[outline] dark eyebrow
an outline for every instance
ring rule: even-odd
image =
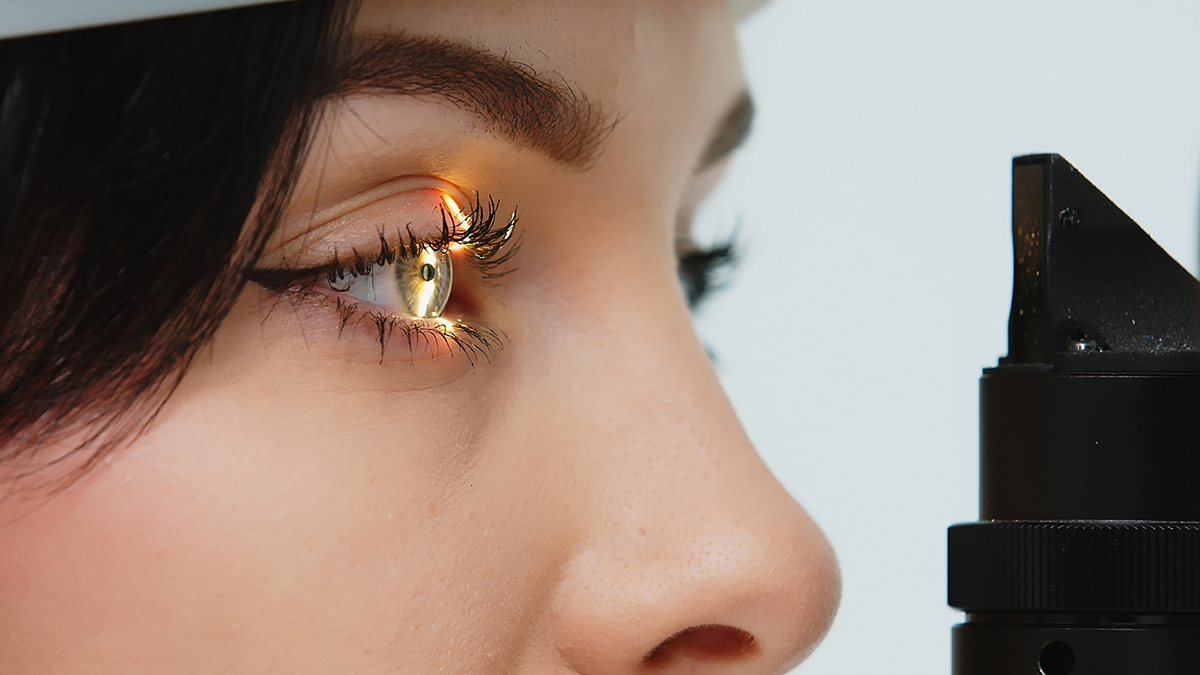
[[[703,153],[696,172],[701,173],[728,156],[745,142],[751,130],[754,113],[754,105],[747,91],[742,91],[716,126]]]
[[[451,41],[394,34],[375,34],[357,37],[349,52],[338,60],[326,95],[339,96],[376,92],[414,96],[437,96],[484,118],[493,128],[513,141],[538,151],[557,161],[579,168],[588,168],[598,158],[614,126],[583,93],[540,77],[531,67],[492,53]]]

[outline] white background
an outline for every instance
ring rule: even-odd
[[[719,371],[744,425],[772,469],[824,528],[839,554],[844,578],[843,606],[826,641],[798,672],[804,674],[949,673],[949,628],[961,617],[945,605],[945,528],[977,517],[977,377],[1004,353],[1011,286],[1010,157],[1035,152],[1061,153],[1194,273],[1200,181],[1200,3],[1189,1],[923,1],[775,0],[740,27],[747,76],[758,108],[754,135],[697,225],[702,232],[727,232],[741,220],[745,256],[731,286],[701,311],[700,332],[717,355]]]

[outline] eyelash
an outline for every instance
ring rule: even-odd
[[[740,260],[740,246],[736,231],[726,239],[702,248],[698,248],[691,244],[679,247],[677,254],[677,270],[690,308],[694,311],[714,293],[723,289],[729,282],[731,273]]]
[[[424,249],[448,252],[454,244],[464,251],[484,283],[490,285],[516,269],[507,265],[520,248],[519,237],[512,237],[519,219],[515,208],[504,225],[498,225],[499,202],[490,197],[485,205],[476,193],[475,205],[466,215],[471,227],[463,230],[451,225],[451,216],[442,208],[442,232],[434,238],[418,238],[406,227],[407,237],[400,235],[398,245],[390,243],[385,232],[380,229],[378,251],[370,256],[353,249],[351,258],[344,260],[335,252],[333,263],[316,267],[253,269],[247,273],[248,279],[283,296],[337,303],[334,308],[340,318],[339,333],[352,323],[368,322],[376,328],[382,360],[388,343],[398,332],[405,337],[410,348],[437,343],[457,350],[474,363],[478,357],[490,361],[491,352],[502,347],[505,337],[501,330],[481,324],[471,325],[458,319],[453,322],[423,320],[381,313],[313,288],[323,280],[333,291],[335,285],[348,279],[372,274],[373,269],[417,256]]]

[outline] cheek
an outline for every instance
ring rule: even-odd
[[[154,429],[68,490],[44,500],[0,531],[0,647],[20,648],[25,663],[66,653],[95,664],[140,650],[156,665],[194,656],[206,663],[229,659],[230,671],[261,658],[273,668],[308,672],[321,654],[330,654],[325,673],[346,669],[348,653],[366,668],[393,667],[409,658],[444,659],[448,639],[465,639],[488,646],[449,658],[514,658],[519,634],[507,630],[544,594],[562,555],[547,514],[529,505],[540,487],[512,477],[523,469],[518,453],[500,452],[481,458],[481,448],[495,447],[485,383],[437,386],[407,393],[386,386],[378,365],[373,378],[354,377],[351,365],[326,366],[299,353],[292,357],[321,372],[319,390],[293,369],[267,363],[258,371],[217,341],[213,359],[200,361]],[[510,433],[505,445],[523,446],[533,441]],[[291,664],[286,659],[302,652],[310,661]]]

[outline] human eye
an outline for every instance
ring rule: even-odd
[[[385,315],[415,319],[440,319],[451,294],[453,280],[453,266],[449,250],[430,243],[419,243],[412,247],[402,244],[396,249],[392,248],[385,239],[381,239],[381,253],[373,260],[347,268],[338,268],[316,283],[326,291],[349,299],[357,305]]]
[[[707,207],[708,196],[705,192],[693,202],[684,206],[676,216],[674,250],[677,274],[690,310],[694,312],[707,300],[732,282],[743,249],[740,237],[740,219],[736,219],[732,228],[722,224],[723,218],[713,218],[711,213],[697,213],[699,205]],[[728,234],[716,234],[722,230]],[[697,228],[702,234],[697,237]]]
[[[503,332],[487,324],[478,307],[479,294],[513,269],[507,264],[519,248],[513,236],[517,223],[516,209],[502,219],[499,202],[489,197],[485,203],[476,194],[473,205],[464,210],[454,198],[437,191],[425,190],[383,199],[336,220],[323,233],[276,255],[281,264],[256,266],[248,275],[249,279],[304,308],[322,311],[335,320],[339,337],[347,331],[365,332],[378,343],[380,359],[395,336],[404,336],[411,351],[423,345],[441,354],[446,346],[471,358],[484,356],[502,345]]]
[[[675,219],[675,236],[674,247],[677,275],[689,307],[694,313],[709,297],[730,285],[742,250],[740,239],[740,218],[735,216],[732,229],[726,219],[729,215],[713,209],[719,201],[714,194],[721,184],[729,163],[727,158],[692,177],[685,188]]]
[[[676,243],[677,272],[690,308],[694,311],[714,293],[723,289],[730,281],[739,259],[739,247],[736,233],[724,239],[711,243],[697,244],[691,236],[682,237]]]

